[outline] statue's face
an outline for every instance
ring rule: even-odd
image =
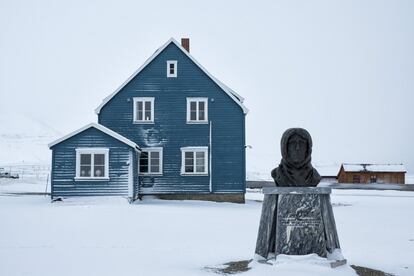
[[[290,159],[291,160],[295,163],[300,163],[304,161],[306,157],[307,151],[307,141],[300,136],[296,134],[294,134],[289,138],[287,151]]]

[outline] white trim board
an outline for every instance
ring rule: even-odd
[[[64,136],[50,143],[48,146],[50,148],[74,136],[92,127],[97,129],[106,134],[130,146],[135,149],[140,151],[141,150],[139,146],[135,143],[121,135],[109,129],[102,125],[95,123],[91,123],[87,125]]]
[[[145,61],[145,63],[134,72],[120,87],[111,94],[105,98],[99,106],[95,109],[95,113],[99,114],[102,108],[123,88],[137,75],[153,60],[171,43],[173,43],[204,72],[211,79],[233,100],[240,106],[244,114],[247,114],[249,110],[243,104],[244,98],[231,89],[213,76],[199,63],[190,55],[188,51],[183,48],[174,38],[170,38],[165,44],[155,51],[153,55]]]

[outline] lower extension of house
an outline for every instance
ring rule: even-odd
[[[171,38],[161,47],[120,87],[103,101],[95,111],[98,116],[98,123],[92,123],[57,140],[49,145],[52,151],[51,197],[58,197],[108,195],[124,196],[134,200],[151,194],[165,199],[188,199],[239,202],[244,202],[245,188],[245,116],[248,110],[243,104],[244,99],[205,70],[189,53],[189,39],[182,39],[182,45]]]

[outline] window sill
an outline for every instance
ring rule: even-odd
[[[163,176],[163,174],[161,173],[143,173],[139,172],[138,175],[139,176]]]
[[[75,177],[74,180],[77,181],[107,181],[111,178],[107,177],[98,177],[100,178],[96,177]]]
[[[208,176],[208,173],[181,173],[181,176]]]
[[[154,121],[133,121],[133,124],[155,124]]]
[[[208,121],[188,121],[185,123],[190,124],[208,124]]]

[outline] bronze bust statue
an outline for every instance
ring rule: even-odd
[[[281,141],[281,149],[282,159],[278,167],[272,170],[271,174],[277,187],[263,189],[264,197],[255,253],[257,260],[268,260],[281,254],[290,255],[305,255],[314,253],[322,257],[326,257],[335,251],[339,254],[331,260],[331,267],[347,263],[341,253],[330,197],[331,189],[327,187],[316,187],[320,181],[321,177],[311,164],[312,142],[311,136],[304,128],[290,128],[284,132]]]
[[[308,187],[317,186],[321,178],[318,172],[313,168],[311,163],[312,141],[310,134],[305,129],[299,128],[290,128],[284,132],[281,141],[281,149],[282,159],[278,167],[272,170],[271,175],[275,182],[276,186],[286,186],[290,187],[295,186],[306,186]]]

